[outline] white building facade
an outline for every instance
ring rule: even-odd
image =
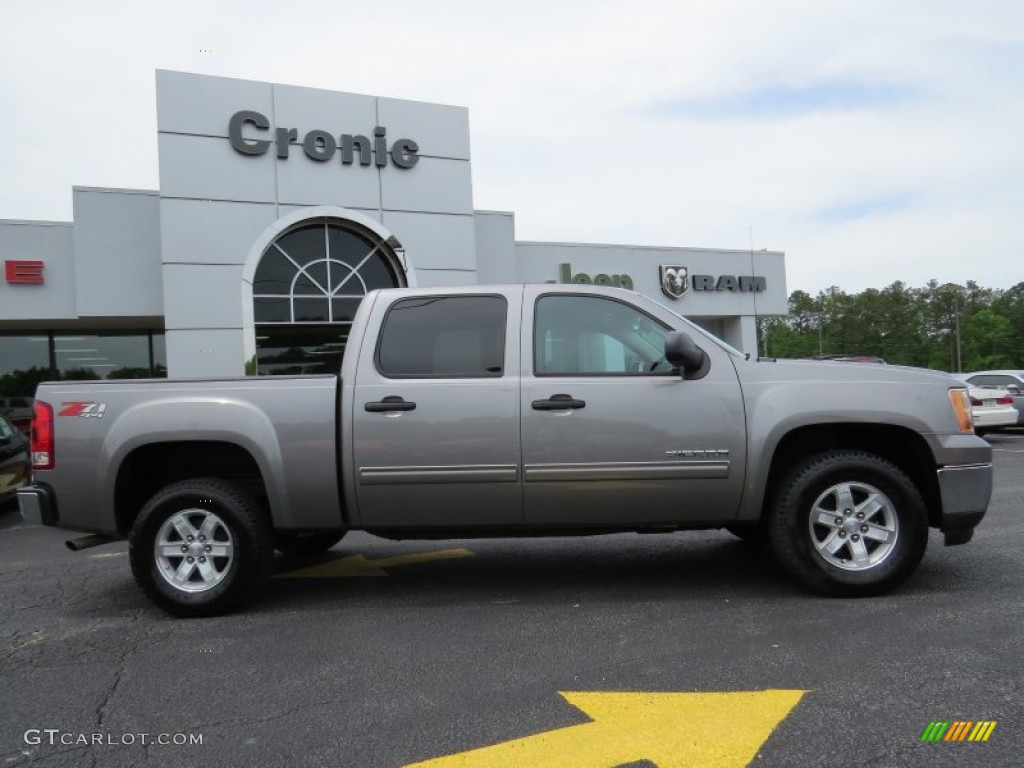
[[[0,394],[17,394],[42,378],[113,378],[149,375],[206,376],[336,371],[352,315],[366,291],[387,286],[437,286],[519,282],[588,282],[621,285],[656,298],[741,349],[756,354],[755,317],[787,313],[784,254],[780,252],[515,241],[513,213],[474,210],[468,113],[465,108],[158,70],[156,78],[160,188],[154,191],[74,187],[74,222],[0,221],[0,259],[5,265],[0,288]]]

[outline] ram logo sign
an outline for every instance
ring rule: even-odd
[[[688,271],[687,267],[676,265],[660,265],[660,282],[662,290],[669,298],[677,299],[683,296],[689,288]]]

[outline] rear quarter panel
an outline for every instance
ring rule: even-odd
[[[342,523],[338,490],[335,436],[337,376],[307,376],[208,380],[157,380],[43,384],[36,397],[52,405],[55,413],[55,469],[34,472],[35,482],[48,484],[56,491],[61,527],[115,533],[114,496],[120,466],[133,450],[151,444],[187,441],[216,441],[232,443],[246,450],[260,467],[275,525],[289,527],[337,527]],[[105,405],[102,417],[75,416],[71,402],[96,402]]]

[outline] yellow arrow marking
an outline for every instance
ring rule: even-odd
[[[592,722],[550,731],[486,747],[412,764],[405,768],[506,768],[510,766],[529,766],[533,768],[603,768],[647,760],[662,768],[681,768],[685,766],[715,766],[719,768],[747,766],[777,726],[801,700],[806,690],[768,690],[764,691],[713,693],[642,693],[560,692],[564,699],[591,717]]]
[[[411,554],[373,560],[369,559],[362,555],[354,555],[325,563],[280,574],[275,578],[340,578],[363,577],[384,577],[388,575],[384,568],[472,556],[472,551],[462,548]]]

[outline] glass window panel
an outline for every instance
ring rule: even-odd
[[[339,373],[349,326],[256,326],[257,352],[257,374],[264,375]]]
[[[332,260],[341,261],[355,268],[374,248],[375,244],[365,237],[354,232],[333,225],[329,230],[328,244],[329,250],[329,255]]]
[[[55,354],[59,378],[71,380],[105,379],[146,378],[150,377],[150,363],[148,333],[103,332],[88,334],[73,332],[66,334],[55,334],[54,339]]]
[[[360,271],[360,276],[365,283],[367,291],[379,288],[386,288],[397,287],[401,285],[394,274],[386,265],[384,256],[379,253],[364,264]],[[356,292],[350,284],[357,281],[353,280],[342,289],[340,293],[347,293]]]
[[[332,319],[333,322],[352,322],[361,300],[357,298],[352,298],[338,299],[336,298],[331,300],[333,314]]]
[[[325,322],[329,321],[329,302],[327,298],[294,298],[294,318],[295,322]]]
[[[461,377],[501,376],[503,370],[505,330],[507,307],[503,297],[483,296],[460,296],[456,297],[431,297],[401,300],[392,305],[385,319],[378,351],[378,367],[384,375],[394,377]]]
[[[672,369],[664,359],[664,338],[670,329],[639,310],[616,300],[589,296],[547,296],[538,300],[535,321],[534,368],[538,375],[632,375]]]
[[[47,332],[30,332],[32,333],[6,334],[0,335],[0,395],[32,397],[39,382],[54,378],[50,369],[49,340]]]
[[[319,259],[325,258],[326,253],[325,234],[325,224],[316,224],[292,231],[277,240],[277,244],[298,264],[302,266]]]
[[[166,338],[164,332],[152,332],[152,341],[153,359],[152,364],[154,377],[166,378],[167,376]]]
[[[262,257],[254,277],[253,288],[254,294],[288,294],[292,280],[297,268],[272,246]]]
[[[265,323],[274,322],[291,322],[291,315],[290,298],[254,297],[254,318],[257,323],[261,322]]]
[[[306,274],[317,284],[323,288],[316,287],[316,293],[321,294],[325,292],[329,292],[328,268],[326,260],[311,264],[306,267]],[[300,293],[297,289],[295,293]]]
[[[300,274],[296,279],[293,289],[294,295],[305,295],[324,296],[323,292],[306,274]]]

